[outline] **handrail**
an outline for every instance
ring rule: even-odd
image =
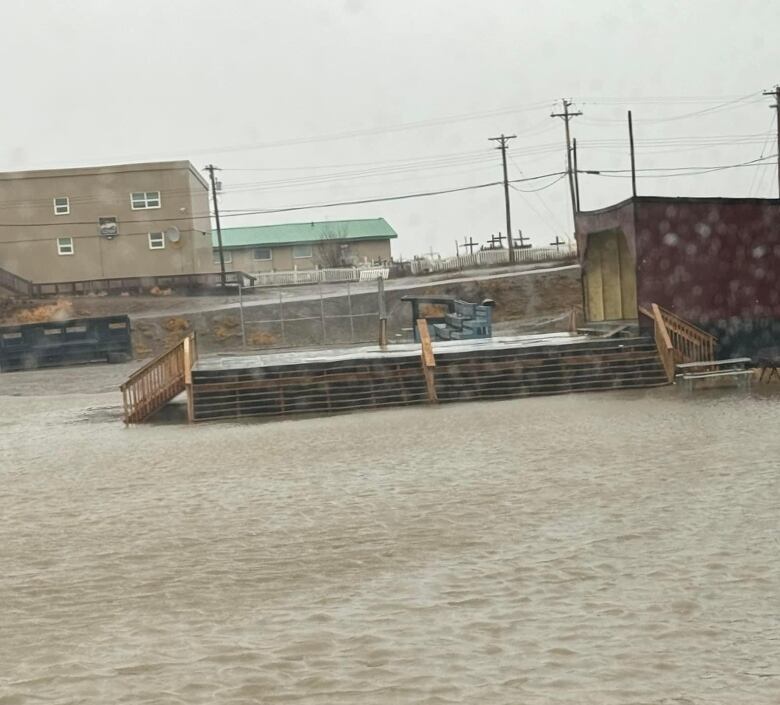
[[[717,338],[701,328],[673,313],[667,309],[659,305],[656,305],[665,318],[676,321],[681,324],[702,336],[713,338],[713,340],[717,340]]]
[[[191,382],[190,371],[197,357],[194,334],[189,334],[175,345],[148,362],[135,372],[120,387],[123,396],[124,420],[126,424],[138,423],[143,421],[180,393],[188,389]]]
[[[658,305],[653,303],[649,309],[640,306],[639,312],[654,321],[654,326],[656,345],[669,381],[674,381],[675,365],[693,362],[706,362],[714,360],[716,337]]]

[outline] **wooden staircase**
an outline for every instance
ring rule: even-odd
[[[714,361],[717,338],[669,311],[654,303],[647,307],[639,307],[640,315],[652,321],[654,338],[658,352],[669,382],[674,383],[677,364]]]
[[[144,422],[182,392],[188,391],[188,414],[191,418],[191,379],[192,368],[197,359],[197,348],[194,334],[190,334],[174,346],[156,357],[135,372],[120,387],[123,396],[124,416],[124,424],[134,424]]]

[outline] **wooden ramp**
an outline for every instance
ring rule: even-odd
[[[188,391],[188,415],[191,419],[191,370],[197,358],[197,350],[194,334],[189,334],[173,347],[153,359],[131,375],[125,383],[119,386],[123,396],[124,414],[124,422],[129,425],[143,422],[166,405],[170,401],[184,391]]]

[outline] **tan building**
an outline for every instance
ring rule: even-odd
[[[391,240],[397,238],[397,232],[382,218],[370,219],[311,222],[262,226],[222,228],[222,237],[226,269],[240,270],[251,274],[275,271],[385,264],[391,261]],[[215,230],[212,235],[215,263],[219,263],[217,234]]]
[[[208,192],[207,183],[188,160],[97,167],[0,173],[0,267],[36,283],[66,282],[112,278],[213,272]]]

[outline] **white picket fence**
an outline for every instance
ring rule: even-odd
[[[337,268],[267,272],[261,272],[252,274],[256,278],[255,286],[283,286],[305,284],[357,281],[363,282],[368,281],[374,281],[380,278],[387,279],[389,275],[389,267],[369,267],[367,268]]]
[[[484,266],[494,266],[509,263],[509,249],[497,249],[495,250],[483,250],[470,254],[437,259],[425,258],[411,261],[411,268],[412,274],[419,274],[459,270],[466,268]],[[576,255],[576,245],[568,244],[559,248],[551,247],[520,249],[515,249],[515,263],[524,264],[562,260]]]

